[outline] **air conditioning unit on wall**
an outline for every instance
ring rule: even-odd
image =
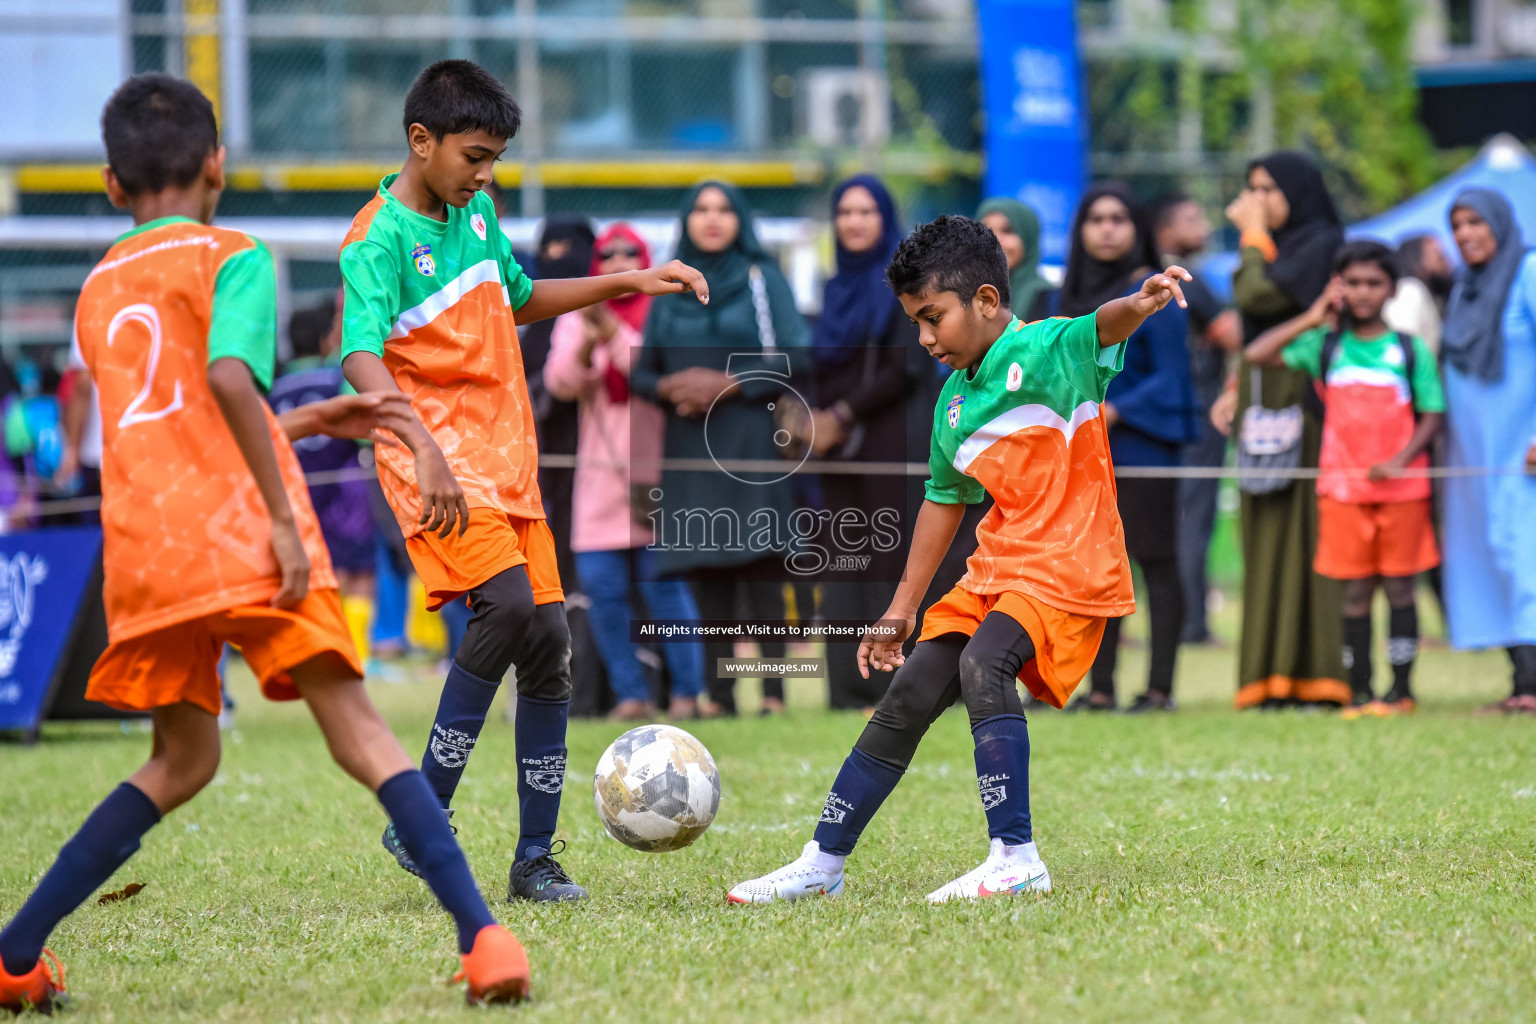
[[[867,147],[883,145],[890,136],[890,104],[888,84],[884,75],[855,68],[806,68],[800,75],[797,91],[802,99],[802,121],[806,135],[817,145],[833,148],[854,146]]]

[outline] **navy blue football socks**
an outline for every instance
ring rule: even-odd
[[[500,683],[479,678],[453,662],[447,676],[429,739],[428,749],[423,758],[421,770],[435,794],[442,810],[449,807],[466,765],[485,722]]]
[[[823,853],[846,857],[851,853],[865,828],[903,776],[905,769],[854,747],[841,768],[827,797],[813,837]]]
[[[56,860],[9,924],[0,933],[0,961],[10,975],[21,975],[31,970],[52,930],[139,849],[141,837],[162,819],[159,809],[143,791],[128,782],[122,782],[94,809],[76,833],[61,849]]]
[[[549,849],[555,832],[566,769],[566,732],[570,700],[552,701],[518,695],[515,722],[515,752],[518,768],[517,789],[520,808],[520,834],[514,859],[523,860],[530,848]]]
[[[422,876],[456,924],[460,953],[470,953],[476,936],[483,927],[496,923],[488,908],[468,867],[466,858],[453,836],[446,817],[423,774],[414,770],[407,770],[388,779],[375,794],[394,825],[396,834]]]
[[[980,722],[973,728],[974,754],[980,798],[987,819],[989,837],[1002,840],[1008,847],[1021,845],[1032,841],[1028,783],[1029,757],[1029,739],[1026,719],[1021,715],[997,715]]]

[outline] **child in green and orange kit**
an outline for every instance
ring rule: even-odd
[[[693,291],[702,303],[709,299],[703,275],[682,264],[583,279],[531,281],[516,262],[484,188],[520,121],[519,107],[496,78],[468,60],[446,60],[425,68],[407,94],[403,121],[410,151],[400,173],[385,177],[375,198],[358,213],[340,254],[345,290],[342,346],[344,374],[359,393],[405,393],[415,415],[399,434],[408,450],[384,450],[377,455],[380,482],[406,538],[408,553],[434,608],[467,594],[473,617],[452,662],[421,766],[446,814],[503,675],[515,663],[518,700],[515,728],[520,831],[509,874],[508,899],[579,900],[586,894],[555,861],[554,835],[565,774],[570,642],[553,542],[537,484],[537,441],[516,326],[636,292],[657,295]],[[416,874],[418,867],[391,826],[382,841],[401,867]]]
[[[1335,276],[1321,297],[1304,313],[1259,335],[1244,351],[1248,362],[1305,370],[1321,383],[1326,409],[1318,482],[1319,532],[1315,571],[1344,583],[1344,659],[1354,696],[1345,716],[1403,714],[1415,709],[1410,685],[1419,636],[1414,577],[1440,564],[1432,519],[1430,479],[1403,472],[1428,468],[1428,447],[1442,424],[1445,400],[1434,356],[1421,339],[1392,332],[1382,318],[1382,309],[1395,290],[1398,273],[1394,255],[1380,243],[1361,241],[1345,244],[1336,255]],[[1382,700],[1373,698],[1371,603],[1379,582],[1391,605],[1388,652],[1394,684]]]

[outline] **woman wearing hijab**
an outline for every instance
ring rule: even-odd
[[[691,310],[669,295],[654,300],[644,330],[645,343],[630,378],[631,389],[666,410],[664,457],[716,463],[710,470],[664,469],[654,521],[660,575],[687,574],[703,615],[713,619],[783,620],[790,517],[794,510],[787,462],[783,470],[726,472],[718,463],[782,458],[774,410],[808,341],[806,327],[778,265],[757,239],[750,210],[739,188],[713,180],[692,188],[682,207],[678,256],[703,272],[710,285],[710,303]],[[733,641],[726,639],[704,644],[710,705],[701,705],[701,714],[735,713],[734,679],[714,679],[717,659],[731,657]],[[783,679],[763,679],[765,713],[783,710]],[[783,642],[762,642],[764,657],[783,656]]]
[[[1124,367],[1108,388],[1102,408],[1115,467],[1178,467],[1184,445],[1198,436],[1197,403],[1189,365],[1187,311],[1172,303],[1146,321],[1126,342]],[[1132,713],[1173,710],[1172,688],[1185,608],[1178,562],[1178,480],[1135,477],[1116,480],[1127,551],[1142,570],[1151,622],[1148,688],[1127,708]],[[1071,234],[1072,244],[1056,313],[1061,316],[1078,317],[1135,290],[1160,267],[1148,213],[1125,183],[1106,182],[1091,187],[1079,204]],[[1074,710],[1110,710],[1116,706],[1114,681],[1122,619],[1109,619],[1092,671],[1090,692],[1073,703]]]
[[[818,408],[812,412],[807,433],[813,457],[834,460],[901,463],[926,457],[935,381],[930,359],[917,342],[918,335],[885,279],[885,270],[902,236],[896,210],[888,190],[876,177],[861,175],[846,179],[833,190],[832,205],[837,271],[825,286],[822,311],[812,333],[814,388]],[[906,545],[894,542],[886,552],[871,547],[866,529],[847,538],[859,551],[845,551],[836,534],[829,534],[832,552],[869,555],[870,561],[860,572],[822,573],[821,604],[827,618],[872,621],[885,611],[885,583],[899,580]],[[911,523],[908,510],[920,503],[920,493],[904,475],[876,476],[825,474],[820,479],[824,508],[834,516],[854,509],[866,520],[881,509],[893,509],[893,528]],[[869,679],[861,678],[855,663],[857,641],[827,644],[829,703],[833,709],[868,709],[880,702],[892,673],[871,671]]]
[[[619,721],[644,721],[654,717],[651,688],[630,636],[632,583],[651,618],[693,620],[700,616],[686,580],[658,574],[651,525],[632,497],[635,486],[654,487],[661,477],[653,465],[661,450],[663,415],[654,405],[630,393],[629,373],[652,299],[638,292],[557,318],[543,380],[554,398],[577,404],[579,419],[571,540],[580,587],[590,601],[588,613],[593,639],[618,702],[609,718]],[[668,643],[661,645],[672,690],[667,716],[675,720],[695,717],[704,677],[703,650],[698,643]],[[596,241],[588,273],[598,275],[645,269],[651,265],[646,242],[625,223],[612,224]]]
[[[520,331],[520,342],[537,428],[540,453],[566,456],[575,454],[577,445],[577,413],[575,404],[555,398],[543,382],[543,372],[550,349],[554,320],[533,323]],[[541,230],[535,263],[539,278],[561,279],[585,276],[590,266],[595,236],[589,219],[576,215],[557,215],[547,218]],[[568,467],[540,467],[539,474],[540,490],[550,514],[549,522],[556,542],[557,562],[562,579],[576,578],[570,543],[571,506],[575,471]]]
[[[1345,705],[1351,700],[1342,659],[1342,598],[1337,584],[1313,573],[1317,520],[1315,487],[1310,481],[1300,480],[1268,494],[1242,494],[1242,542],[1245,567],[1237,708],[1323,702]],[[1265,330],[1301,313],[1317,299],[1330,279],[1334,253],[1344,240],[1340,220],[1317,167],[1301,153],[1281,151],[1254,162],[1248,172],[1247,186],[1226,212],[1241,233],[1241,261],[1233,279],[1234,301],[1243,319],[1245,345]],[[1225,427],[1235,411],[1238,422],[1250,406],[1279,409],[1302,406],[1300,465],[1316,468],[1321,441],[1321,417],[1314,412],[1310,378],[1286,367],[1244,368],[1238,373],[1235,399],[1219,402],[1211,417]]]
[[[1446,463],[1452,467],[1492,467],[1495,475],[1450,477],[1444,481],[1444,571],[1445,605],[1452,644],[1464,648],[1506,647],[1513,664],[1513,695],[1483,709],[1490,712],[1536,714],[1536,498],[1536,397],[1536,254],[1528,250],[1507,198],[1487,188],[1464,188],[1451,206],[1451,227],[1465,265],[1452,291],[1440,341],[1447,406]]]
[[[1040,228],[1038,216],[1033,209],[1018,200],[1007,198],[992,198],[982,202],[975,217],[994,232],[1008,261],[1010,284],[1010,306],[1015,315],[1026,323],[1048,318],[1054,289],[1039,272],[1041,260],[1039,244]]]

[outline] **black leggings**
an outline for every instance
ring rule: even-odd
[[[868,754],[906,769],[929,726],[960,697],[965,700],[971,728],[994,716],[1024,714],[1017,686],[1017,674],[1035,655],[1035,646],[1021,625],[1007,615],[995,613],[987,615],[972,637],[952,632],[918,644],[892,678],[891,684],[855,746]]]
[[[516,689],[520,695],[547,701],[569,700],[571,693],[570,659],[571,643],[563,601],[536,605],[525,566],[518,566],[504,571],[468,593],[472,617],[454,659],[463,670],[483,680],[499,682],[511,666],[516,666]]]
[[[786,614],[783,586],[772,577],[775,571],[782,572],[782,566],[775,566],[771,562],[766,566],[756,563],[743,566],[698,568],[689,573],[701,617],[726,619],[743,618],[758,620],[783,621]],[[717,679],[718,659],[733,657],[735,641],[706,641],[704,645],[706,685],[710,699],[732,715],[736,712],[735,678]],[[782,677],[767,677],[762,680],[763,698],[781,700],[785,697]],[[786,654],[784,641],[759,641],[763,658],[780,659]]]
[[[1150,617],[1150,646],[1147,690],[1171,696],[1184,617],[1184,593],[1177,558],[1168,558],[1151,561],[1139,561],[1147,591],[1146,596]],[[1091,685],[1094,692],[1114,696],[1119,641],[1124,619],[1111,617],[1107,622],[1099,650],[1091,671]]]

